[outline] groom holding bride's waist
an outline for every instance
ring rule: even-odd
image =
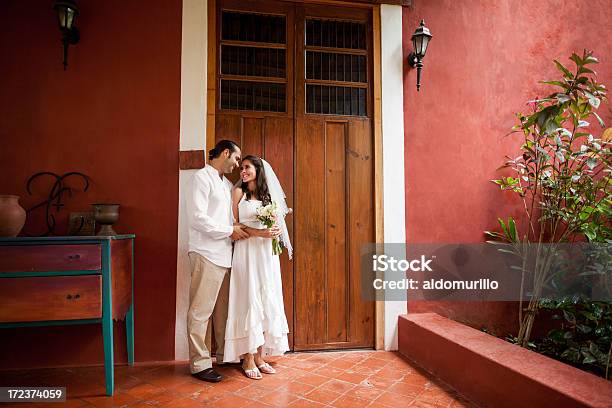
[[[231,141],[222,140],[210,151],[208,165],[194,174],[193,191],[188,201],[189,227],[189,256],[191,267],[190,303],[187,319],[191,374],[204,381],[219,382],[223,377],[213,369],[210,353],[211,343],[211,328],[214,328],[217,346],[216,359],[218,363],[243,359],[243,368],[248,378],[261,379],[261,373],[275,373],[274,369],[262,359],[267,355],[279,355],[288,350],[287,337],[288,330],[282,302],[282,288],[280,280],[280,265],[277,253],[272,248],[272,240],[279,241],[292,252],[283,218],[288,211],[280,184],[269,164],[256,156],[246,156],[242,163],[241,180],[235,188],[225,176],[239,166],[241,155],[239,147]],[[265,225],[258,221],[262,208],[273,201],[278,217],[274,216],[274,225]],[[231,241],[235,242],[234,255]]]

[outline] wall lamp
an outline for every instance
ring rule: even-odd
[[[59,27],[62,35],[63,53],[63,62],[64,70],[67,70],[68,60],[68,49],[69,45],[73,45],[78,43],[80,38],[80,34],[78,30],[74,25],[76,18],[80,13],[76,4],[73,0],[57,0],[54,5],[53,9],[57,12]]]
[[[429,42],[432,37],[429,29],[425,25],[424,20],[421,20],[419,27],[415,31],[412,36],[413,50],[408,57],[408,63],[412,68],[417,67],[417,91],[420,91],[421,79],[421,72],[423,65],[422,61],[425,56]]]

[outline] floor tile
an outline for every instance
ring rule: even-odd
[[[415,397],[424,391],[424,389],[422,386],[418,386],[408,383],[398,382],[389,387],[387,391],[398,394]]]
[[[347,369],[353,367],[356,363],[355,361],[347,360],[343,358],[339,358],[339,359],[334,360],[327,364],[330,368],[331,367],[339,369]]]
[[[370,384],[374,387],[379,389],[386,390],[396,382],[397,382],[397,380],[392,378],[386,378],[382,377],[382,378],[375,374],[367,378],[365,381]]]
[[[277,391],[273,391],[266,395],[260,398],[259,397],[259,401],[277,407],[285,407],[289,405],[293,401],[297,399],[298,397],[287,392],[283,391]]]
[[[308,371],[311,371],[321,367],[321,364],[308,360],[297,360],[292,363],[291,367],[297,368]]]
[[[214,406],[220,408],[232,408],[241,407],[252,402],[245,398],[239,396],[233,395],[228,395],[214,401]]]
[[[328,378],[336,378],[340,375],[344,373],[344,371],[345,370],[333,367],[329,366],[324,366],[312,371],[313,372],[314,372],[318,375],[324,376]]]
[[[128,394],[116,392],[112,397],[103,396],[99,396],[87,398],[83,400],[94,406],[99,408],[128,406],[137,403],[138,399]]]
[[[286,385],[289,381],[288,379],[280,377],[273,375],[269,375],[263,374],[263,379],[259,380],[247,380],[252,382],[255,381],[261,386],[273,390],[280,388]]]
[[[353,384],[335,379],[332,379],[320,386],[320,388],[339,393],[343,394],[356,386]]]
[[[417,385],[425,386],[426,384],[431,382],[432,378],[427,374],[419,370],[420,371],[413,371],[408,373],[403,377],[402,382],[411,383]]]
[[[332,407],[339,408],[352,408],[365,406],[372,401],[363,400],[346,394],[340,397],[334,401],[330,404]]]
[[[293,381],[280,388],[280,390],[288,392],[291,394],[300,396],[308,393],[313,390],[315,386],[298,382],[299,381]]]
[[[347,395],[362,399],[369,401],[372,401],[379,397],[384,391],[384,390],[374,387],[370,385],[365,385],[359,384],[354,388],[348,391],[346,394]]]
[[[161,405],[161,407],[166,408],[191,408],[202,407],[202,402],[192,399],[188,397],[182,397],[184,398],[179,398],[168,402]]]
[[[336,378],[340,380],[348,382],[354,384],[358,384],[365,380],[367,376],[368,375],[359,373],[348,371],[338,375]]]
[[[407,406],[416,399],[413,397],[403,395],[389,392],[385,392],[379,396],[374,402],[385,405],[389,407],[403,407]]]
[[[309,361],[307,362],[319,364],[321,365],[330,363],[336,360],[335,359],[335,358],[330,355],[322,354],[318,355],[316,355],[307,360]]]
[[[448,406],[455,398],[455,396],[445,391],[439,390],[426,390],[419,394],[417,399],[420,400],[430,402],[435,404],[440,405]]]
[[[235,392],[235,394],[249,399],[256,400],[271,392],[269,388],[263,387],[257,384],[253,384]]]
[[[274,368],[277,370],[276,376],[280,378],[291,380],[296,380],[309,373],[306,371],[291,367],[287,367],[279,365]]]
[[[134,397],[139,400],[145,400],[150,398],[159,393],[166,391],[164,388],[158,387],[148,383],[142,383],[123,392],[130,395]]]
[[[174,388],[174,391],[181,394],[191,395],[192,394],[198,393],[210,387],[210,385],[208,385],[204,382],[200,381],[194,382],[196,381],[187,381]]]
[[[289,407],[294,408],[318,408],[325,407],[326,405],[316,402],[308,400],[302,399],[297,399],[289,404]]]
[[[166,391],[146,399],[143,401],[151,405],[159,406],[163,406],[163,405],[171,402],[178,399],[184,398],[184,396],[171,390]]]
[[[335,400],[339,398],[342,394],[335,392],[318,388],[303,396],[305,399],[325,404],[328,404]]]
[[[299,382],[312,385],[314,386],[318,386],[330,380],[329,379],[329,378],[315,374],[310,373],[312,374],[305,375],[297,379]]]
[[[444,405],[440,405],[432,402],[430,401],[421,400],[417,399],[412,402],[409,406],[411,408],[434,408],[447,407],[448,405],[449,404]]]

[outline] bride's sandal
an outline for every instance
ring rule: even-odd
[[[262,373],[269,374],[275,374],[276,372],[276,371],[271,365],[266,362],[263,362],[265,363],[257,367]]]
[[[247,378],[253,379],[256,380],[262,379],[264,377],[261,374],[261,373],[258,368],[246,369],[243,366],[243,371]]]

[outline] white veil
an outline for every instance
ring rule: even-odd
[[[275,173],[269,163],[266,160],[262,159],[264,170],[268,188],[270,195],[272,201],[276,203],[278,211],[277,216],[277,223],[281,231],[281,234],[279,238],[283,245],[287,250],[289,258],[290,260],[292,257],[293,249],[290,240],[285,220],[286,215],[292,212],[292,208],[288,208],[285,195],[281,185]]]

